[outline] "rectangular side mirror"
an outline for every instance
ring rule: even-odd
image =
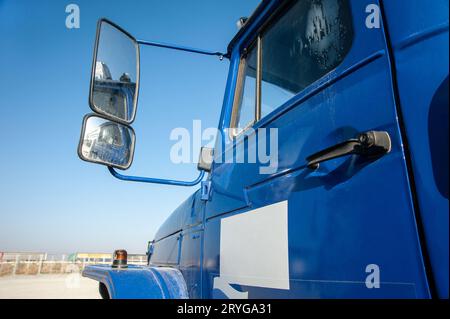
[[[133,36],[115,24],[105,19],[101,19],[98,23],[91,76],[89,100],[90,107],[93,111],[106,117],[112,120],[127,124],[133,123],[135,117],[139,86],[139,45]]]
[[[105,118],[90,114],[84,117],[82,129],[78,149],[78,154],[81,159],[86,161],[114,167],[121,169],[126,169],[130,167],[133,159],[135,144],[135,134],[132,128],[126,125],[111,121]]]

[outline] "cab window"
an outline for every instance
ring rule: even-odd
[[[289,100],[310,85],[337,67],[344,59],[351,47],[353,36],[353,31],[350,6],[348,0],[304,0],[300,1],[291,1],[288,8],[265,27],[258,36],[255,45],[248,54],[242,56],[238,86],[236,92],[231,127],[239,128],[238,132],[242,131],[245,127],[240,119],[244,113],[247,122],[250,108],[249,104],[253,105],[253,118],[249,122],[254,123],[274,110]],[[251,79],[253,86],[245,86],[248,77]],[[247,96],[253,97],[245,102]],[[247,103],[245,108],[240,105]]]

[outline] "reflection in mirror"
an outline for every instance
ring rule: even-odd
[[[135,138],[134,131],[129,127],[125,125],[110,121],[100,117],[89,115],[84,118],[78,153],[81,159],[91,162],[98,163],[123,169],[127,169],[131,164],[134,151]]]
[[[137,84],[139,75],[138,66],[138,46],[135,40],[125,33],[106,21],[102,20],[99,27],[95,60],[95,64],[93,68],[90,103],[94,111],[124,122],[129,123],[133,121],[135,113],[137,98]]]

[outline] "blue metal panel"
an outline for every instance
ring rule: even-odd
[[[182,275],[178,270],[173,268],[153,267],[143,267],[130,265],[125,269],[116,269],[103,265],[97,265],[95,266],[87,266],[83,272],[83,276],[93,279],[102,283],[107,287],[110,298],[117,299],[184,299],[188,298],[186,286]]]
[[[449,293],[449,213],[448,190],[449,176],[448,172],[449,158],[448,120],[449,70],[448,60],[449,56],[449,0],[414,0],[405,5],[399,1],[384,1],[385,13],[394,55],[400,102],[410,152],[417,195],[427,248],[430,258],[433,277],[439,297],[448,299]]]
[[[165,238],[157,240],[153,243],[153,252],[150,258],[150,265],[164,266],[177,267],[179,263],[179,259],[181,246],[182,236],[180,231]]]
[[[183,229],[184,224],[188,222],[192,213],[192,208],[194,204],[195,197],[198,191],[190,196],[182,203],[175,210],[165,221],[159,228],[155,236],[154,240],[159,240],[170,235],[180,231]]]
[[[200,190],[198,190],[186,199],[165,221],[160,227],[157,232],[154,239],[157,241],[168,236],[190,227],[200,224],[203,220],[203,214],[201,196]]]

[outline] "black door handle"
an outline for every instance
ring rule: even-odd
[[[384,131],[371,131],[359,134],[357,138],[351,139],[318,152],[306,158],[308,168],[316,169],[319,167],[319,163],[347,155],[355,154],[370,157],[381,156],[391,151],[391,140],[389,134]]]

